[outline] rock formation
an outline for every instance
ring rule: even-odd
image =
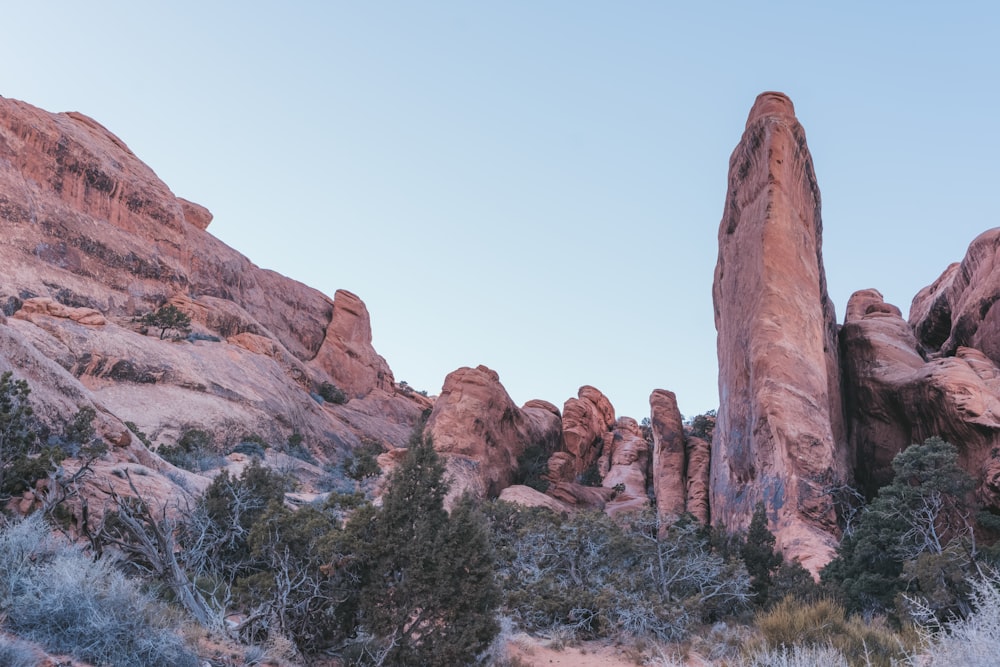
[[[953,355],[960,346],[978,349],[1000,366],[1000,307],[995,307],[1000,295],[1000,228],[993,228],[979,235],[970,245],[961,263],[950,265],[935,282],[918,293],[911,304],[909,321],[924,351],[932,357]]]
[[[605,510],[611,515],[644,509],[650,505],[646,487],[650,476],[651,447],[646,440],[638,423],[630,417],[620,417],[616,422],[609,445],[601,458],[605,465],[600,465],[602,472],[602,487],[612,489],[614,495],[605,506]]]
[[[449,503],[466,491],[480,497],[495,497],[513,482],[518,469],[518,459],[530,445],[539,445],[544,451],[551,452],[561,445],[562,425],[558,409],[552,404],[542,401],[531,401],[522,408],[516,406],[503,387],[496,372],[484,366],[461,368],[448,375],[425,428],[425,433],[433,438],[435,449],[444,456],[448,471],[453,481],[448,497]]]
[[[935,351],[934,358],[925,361],[920,352],[921,347],[913,331],[929,333],[936,327],[928,322],[946,310],[941,306],[948,303],[933,286],[918,294],[910,314],[917,313],[913,329],[902,319],[899,309],[885,302],[876,290],[857,291],[851,298],[841,336],[850,442],[857,455],[856,474],[858,482],[869,495],[892,479],[891,458],[911,444],[921,442],[932,436],[940,436],[958,447],[960,464],[976,480],[978,500],[988,507],[1000,510],[1000,370],[993,360],[977,349],[958,345],[947,357]],[[983,292],[988,281],[974,282],[975,290]],[[981,322],[979,341],[990,340]],[[959,272],[949,267],[944,277],[955,277]],[[939,344],[952,336],[937,334]],[[994,282],[994,293],[1000,294],[1000,282]]]
[[[703,439],[686,435],[674,392],[658,389],[650,395],[651,425],[654,446],[653,453],[652,482],[657,511],[661,517],[669,521],[687,512],[703,523],[709,522],[709,486],[710,444]]]
[[[372,349],[369,315],[358,296],[339,290],[334,298],[256,265],[206,232],[212,217],[206,208],[178,197],[110,131],[80,113],[51,114],[21,102],[0,98],[0,310],[0,369],[13,368],[30,382],[40,418],[56,425],[83,405],[96,408],[102,436],[120,446],[111,465],[132,463],[154,469],[165,466],[123,426],[129,420],[157,443],[172,444],[185,429],[196,427],[211,432],[222,446],[254,433],[279,446],[295,431],[303,435],[305,446],[322,460],[334,460],[364,436],[402,447],[429,400],[396,391],[389,365]],[[168,302],[191,317],[192,336],[184,340],[143,334],[136,318]],[[345,405],[319,404],[311,395],[324,381],[340,385],[351,400]]]
[[[827,291],[821,253],[820,197],[803,129],[795,117],[791,100],[779,93],[760,94],[750,112],[743,137],[731,156],[726,206],[719,230],[719,255],[713,288],[718,343],[720,404],[711,460],[711,521],[745,529],[757,502],[764,501],[779,548],[814,571],[832,557],[838,525],[828,489],[850,480],[840,395],[836,319]]]
[[[674,392],[657,389],[650,395],[651,423],[654,444],[652,477],[657,510],[660,516],[668,520],[675,519],[687,510],[687,499],[685,437],[682,419]]]
[[[596,464],[601,453],[610,442],[613,436],[611,431],[615,424],[615,411],[608,398],[596,388],[589,386],[584,386],[579,389],[577,397],[568,399],[564,404],[562,421],[564,451],[550,467],[550,473],[565,481],[572,481]]]

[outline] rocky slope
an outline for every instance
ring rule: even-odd
[[[256,265],[206,232],[212,216],[205,208],[179,198],[112,133],[80,113],[51,114],[19,101],[0,98],[0,303],[6,316],[0,322],[0,366],[30,380],[39,416],[52,425],[86,405],[97,409],[100,434],[118,446],[116,457],[158,469],[169,468],[134,438],[123,422],[132,422],[156,443],[173,443],[187,428],[208,430],[220,447],[231,446],[251,434],[271,443],[283,443],[294,433],[302,434],[304,447],[321,460],[332,460],[367,436],[401,447],[430,401],[396,388],[389,366],[372,348],[369,315],[359,297],[341,290],[333,298]],[[183,340],[146,331],[134,320],[167,302],[190,316],[194,335]],[[325,382],[342,388],[350,400],[345,405],[321,404],[314,393]]]

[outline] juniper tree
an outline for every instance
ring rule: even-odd
[[[927,571],[932,560],[943,571],[956,564],[946,562],[957,557],[966,560],[961,566],[968,565],[968,551],[961,543],[972,531],[970,519],[973,509],[967,500],[973,481],[958,464],[957,449],[952,445],[934,436],[921,444],[913,444],[893,459],[894,480],[881,488],[876,498],[865,508],[852,531],[845,535],[837,551],[837,556],[822,572],[823,581],[832,585],[841,595],[850,611],[893,611],[898,594],[903,592],[931,594],[921,590],[918,571]],[[912,576],[904,576],[907,563],[911,563]]]
[[[782,564],[782,554],[774,550],[776,542],[775,536],[768,528],[766,511],[763,502],[757,502],[743,545],[740,550],[742,559],[751,578],[751,589],[755,596],[754,601],[760,606],[767,606],[775,570]]]
[[[445,467],[429,440],[418,431],[411,439],[408,454],[391,475],[381,509],[358,513],[352,518],[353,530],[364,534],[366,566],[360,593],[361,626],[375,638],[382,665],[448,664],[455,665],[469,664],[485,648],[499,629],[493,614],[500,600],[493,574],[492,555],[485,519],[467,500],[459,501],[450,518],[443,504],[449,486],[445,479]]]

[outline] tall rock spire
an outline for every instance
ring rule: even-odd
[[[850,480],[839,379],[836,317],[827,292],[821,252],[820,196],[804,134],[788,96],[770,91],[760,95],[751,109],[742,139],[731,155],[727,199],[719,231],[719,254],[713,289],[719,363],[720,404],[711,458],[711,509],[713,523],[745,529],[758,502],[764,502],[779,549],[815,572],[833,556],[838,528],[830,490]]]

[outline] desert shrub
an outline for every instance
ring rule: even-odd
[[[243,440],[233,447],[232,452],[259,459],[263,459],[265,455],[265,446],[263,446],[257,442]]]
[[[315,485],[318,490],[322,492],[345,493],[352,493],[355,489],[356,485],[356,481],[348,478],[343,466],[339,464],[325,464],[323,467],[324,475],[317,481]]]
[[[159,604],[141,592],[138,586],[119,572],[105,559],[93,559],[74,547],[57,540],[39,515],[4,527],[0,533],[0,605],[6,612],[5,624],[13,631],[42,645],[49,651],[71,654],[78,659],[113,667],[136,665],[194,667],[198,661],[173,630],[163,624],[164,613]]]
[[[199,429],[188,429],[181,436],[175,445],[160,445],[156,452],[161,458],[175,466],[194,472],[201,472],[220,467],[226,462],[216,449],[213,436],[206,431]]]
[[[713,435],[717,417],[717,410],[710,410],[704,413],[695,417],[685,424],[688,435],[700,438],[710,443],[712,442]]]
[[[384,445],[376,440],[363,438],[359,447],[355,448],[344,460],[343,465],[344,473],[349,478],[359,482],[365,479],[378,476],[382,471],[376,458],[385,451]]]
[[[189,333],[191,321],[189,316],[172,304],[167,304],[152,312],[144,314],[138,321],[144,326],[159,330],[159,338],[163,340],[168,331],[176,331],[178,336]]]
[[[668,640],[682,639],[694,624],[724,617],[742,609],[749,599],[749,577],[738,559],[727,560],[712,552],[708,538],[695,521],[683,520],[669,527],[661,526],[653,512],[637,513],[621,524],[601,513],[578,513],[567,518],[543,509],[521,509],[498,501],[488,506],[498,558],[498,576],[504,591],[506,611],[527,630],[548,631],[554,628],[568,629],[579,637],[605,637],[619,634]]]
[[[190,342],[200,341],[215,342],[221,342],[221,338],[215,335],[207,334],[196,332],[192,332],[187,335],[186,339]]]
[[[354,629],[357,603],[357,573],[360,567],[353,555],[359,550],[343,529],[338,497],[323,507],[307,506],[295,511],[273,502],[251,531],[248,540],[254,567],[238,583],[239,595],[256,621],[243,630],[253,641],[265,641],[277,636],[288,637],[303,654],[312,655],[344,641]]]
[[[348,400],[347,395],[339,388],[331,382],[323,382],[319,387],[317,393],[324,401],[336,404],[345,404]]]
[[[549,481],[544,478],[548,473],[548,463],[551,453],[549,449],[544,444],[536,443],[528,446],[518,458],[518,468],[515,474],[514,483],[528,486],[543,493],[548,489]]]
[[[285,451],[288,455],[310,464],[314,465],[318,464],[317,460],[305,446],[303,436],[297,432],[293,432],[287,439]]]
[[[461,499],[448,515],[443,503],[449,486],[444,477],[445,468],[430,442],[419,429],[412,435],[406,457],[392,473],[380,508],[365,507],[354,513],[346,529],[361,550],[356,556],[362,564],[359,601],[360,628],[371,637],[363,647],[363,662],[399,665],[462,665],[471,663],[477,655],[487,648],[499,629],[493,614],[500,599],[494,578],[494,561],[487,521],[468,497]]]
[[[850,612],[896,614],[901,595],[922,596],[930,603],[939,602],[936,611],[940,620],[968,609],[963,580],[973,570],[968,544],[972,529],[968,519],[975,511],[968,503],[973,480],[958,464],[957,449],[939,438],[930,438],[921,445],[911,445],[893,459],[894,480],[879,490],[878,495],[858,516],[838,547],[836,557],[822,571],[822,579],[844,602]]]
[[[34,647],[26,642],[0,635],[0,665],[7,667],[35,667],[43,663]]]
[[[899,634],[885,624],[874,620],[866,621],[857,616],[848,618],[843,607],[837,602],[827,599],[805,603],[787,597],[769,611],[759,613],[756,619],[756,625],[762,634],[769,650],[791,649],[798,647],[817,649],[835,648],[850,665],[879,666],[889,667],[906,658],[906,649],[914,640],[912,633]]]
[[[258,523],[270,504],[283,502],[285,493],[290,487],[290,479],[263,466],[254,458],[238,478],[225,470],[217,475],[201,497],[182,530],[181,544],[189,548],[197,547],[197,553],[192,553],[204,562],[196,569],[211,572],[229,581],[244,575],[251,566],[249,535],[254,525]]]
[[[1000,577],[994,570],[984,576],[970,579],[971,591],[969,597],[973,611],[965,618],[954,620],[941,626],[932,608],[924,609],[922,631],[924,647],[920,655],[913,658],[912,663],[932,667],[950,667],[957,664],[966,667],[993,667],[1000,655],[1000,588]]]
[[[850,667],[850,663],[839,650],[831,646],[810,646],[794,645],[758,651],[739,662],[739,667]]]
[[[123,424],[148,448],[152,448],[152,443],[147,434],[140,430],[134,422],[127,421]]]
[[[11,371],[6,371],[0,377],[0,497],[20,492],[35,480],[24,479],[24,468],[30,466],[29,459],[35,451],[37,439],[32,418],[33,410],[29,402],[30,388],[26,380],[14,380]]]
[[[768,604],[774,582],[774,574],[783,561],[782,555],[774,550],[776,539],[768,528],[766,511],[764,503],[758,501],[741,548],[740,553],[751,579],[751,590],[754,595],[754,603],[765,608]]]

